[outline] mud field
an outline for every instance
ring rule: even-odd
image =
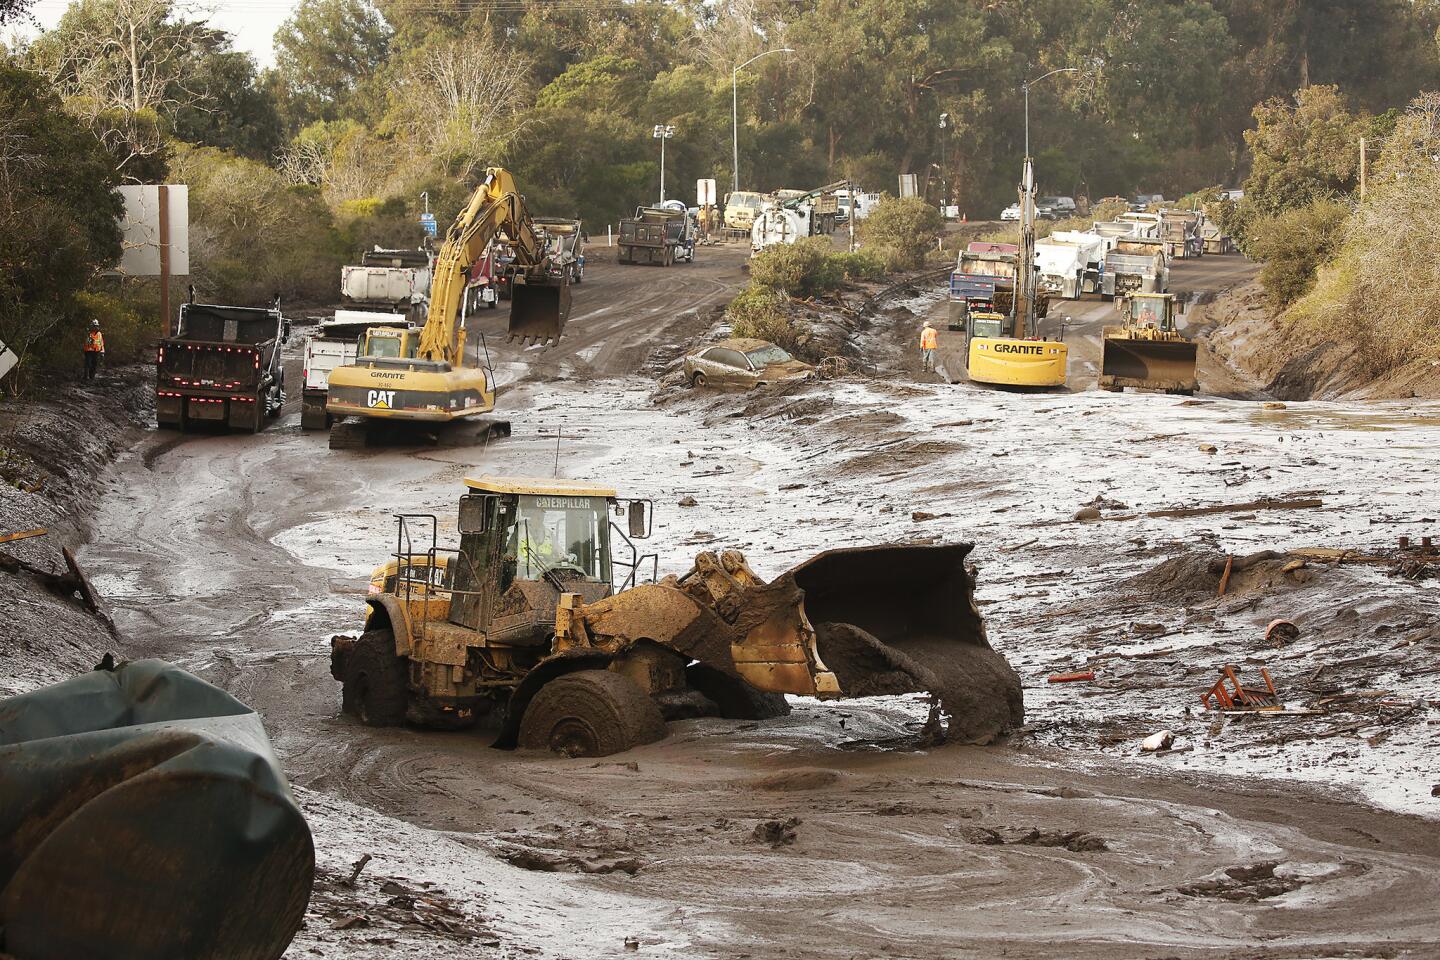
[[[1437,722],[1440,586],[1398,555],[1346,562],[1308,547],[1380,552],[1435,528],[1440,405],[1293,403],[1278,409],[1207,351],[1198,399],[1095,392],[1098,336],[1110,304],[1073,303],[1071,392],[1041,396],[990,391],[921,374],[911,348],[921,317],[943,309],[938,288],[904,292],[837,327],[869,374],[744,394],[694,392],[676,383],[675,364],[744,281],[740,250],[702,249],[694,266],[623,267],[596,250],[560,346],[519,350],[497,341],[504,310],[484,318],[514,436],[487,445],[329,452],[324,436],[300,431],[298,402],[259,437],[140,434],[107,472],[81,559],[110,605],[129,656],[162,655],[222,686],[260,711],[314,830],[321,875],[306,924],[287,957],[457,957],[1130,958],[1430,957],[1440,955]],[[328,661],[330,635],[360,629],[367,573],[393,549],[392,511],[451,517],[466,473],[553,474],[613,482],[623,496],[653,497],[660,573],[685,571],[697,549],[741,549],[761,576],[773,577],[825,548],[881,542],[971,542],[990,643],[1011,662],[1023,683],[1025,727],[998,746],[931,745],[921,694],[825,704],[793,697],[791,716],[761,723],[704,719],[672,723],[666,740],[599,762],[491,750],[485,734],[370,729],[342,716]],[[1276,718],[1216,717],[1199,700],[1229,663],[1250,682],[1265,665],[1286,705],[1316,711]],[[1236,257],[1176,265],[1173,286],[1203,293],[1245,281],[1252,271]],[[1139,741],[1163,729],[1176,735],[1170,751],[1145,755]],[[1049,674],[1094,670],[1093,681],[1050,685]],[[1294,621],[1296,636],[1265,639],[1274,618]]]

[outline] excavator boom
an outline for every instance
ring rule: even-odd
[[[502,168],[488,168],[485,179],[474,192],[468,204],[452,224],[436,260],[430,294],[429,310],[418,350],[422,358],[462,365],[464,334],[458,323],[458,313],[468,279],[467,269],[480,258],[493,240],[503,240],[514,249],[517,273],[508,332],[511,337],[544,342],[558,339],[568,318],[570,299],[567,281],[547,276],[545,242],[531,217],[510,173]]]

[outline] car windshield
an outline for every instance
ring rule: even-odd
[[[769,364],[789,362],[794,358],[783,349],[774,345],[767,346],[748,351],[745,354],[753,366],[757,368],[765,366]]]
[[[585,497],[521,495],[515,523],[508,530],[506,556],[516,558],[518,579],[539,580],[550,570],[578,572],[591,581],[610,582],[607,501],[605,497]]]

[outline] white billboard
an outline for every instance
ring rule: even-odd
[[[161,241],[168,241],[169,255],[168,273],[172,276],[189,275],[188,186],[182,185],[125,185],[118,188],[125,202],[125,210],[122,218],[123,240],[122,256],[115,272],[125,276],[158,276],[162,274]],[[167,224],[166,236],[162,237],[161,222],[162,192]]]
[[[716,179],[698,179],[696,183],[697,202],[697,206],[703,207],[709,205],[714,205],[716,202]]]

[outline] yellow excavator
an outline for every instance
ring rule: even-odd
[[[1099,388],[1113,392],[1122,392],[1127,387],[1160,390],[1173,394],[1192,395],[1198,390],[1197,369],[1197,344],[1178,332],[1177,317],[1185,307],[1172,293],[1136,293],[1125,299],[1121,305],[1122,325],[1104,327],[1101,372],[1098,381]]]
[[[1037,306],[1038,293],[1035,265],[1035,184],[1033,162],[1026,156],[1020,188],[1020,242],[1015,257],[1015,289],[1009,315],[979,312],[972,314],[966,324],[966,358],[968,378],[974,382],[1004,386],[1046,388],[1063,387],[1066,382],[1068,347],[1061,339],[1053,340],[1040,336]]]
[[[485,369],[466,356],[466,318],[463,311],[468,273],[493,240],[504,243],[515,252],[515,274],[508,330],[509,337],[527,342],[548,342],[560,338],[570,310],[569,274],[564,270],[553,276],[549,268],[545,230],[532,219],[510,173],[493,166],[449,229],[436,259],[431,282],[427,320],[419,331],[394,327],[371,327],[361,338],[355,363],[336,368],[330,375],[325,412],[335,419],[330,438],[331,448],[364,446],[372,423],[437,425],[482,416],[494,410],[494,386]]]

